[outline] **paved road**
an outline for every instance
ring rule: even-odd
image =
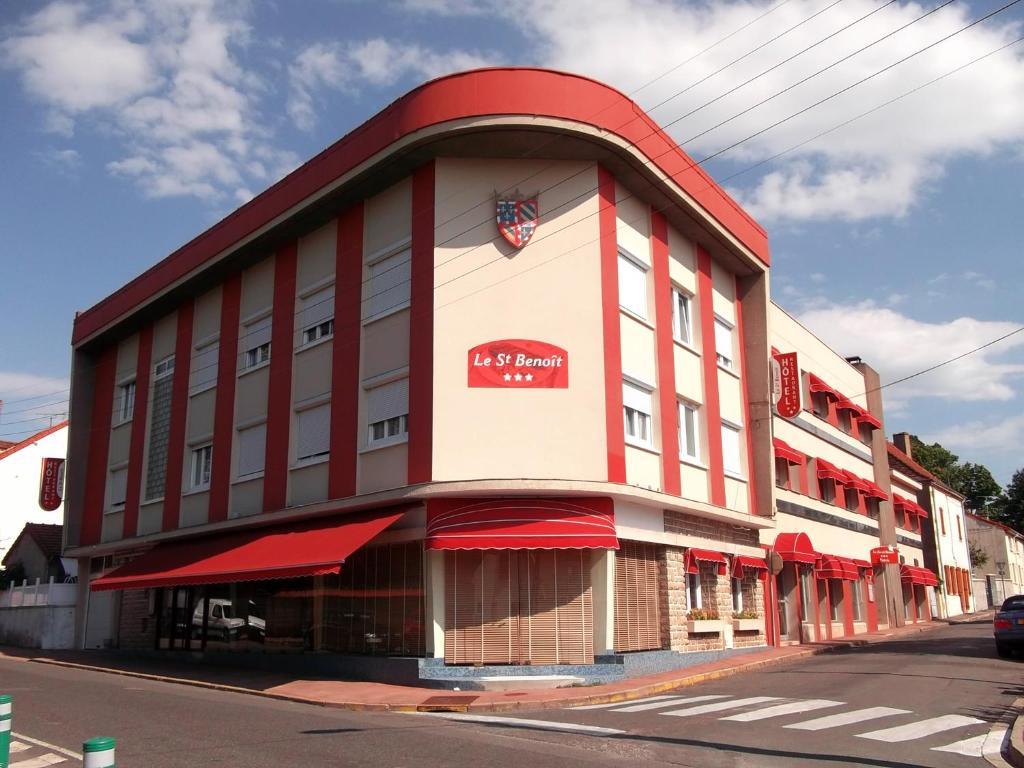
[[[100,734],[118,737],[118,768],[163,768],[171,766],[363,766],[409,767],[498,765],[561,768],[646,763],[688,766],[889,766],[901,768],[986,765],[975,753],[981,740],[1021,690],[1021,663],[996,659],[987,623],[944,628],[907,639],[667,693],[671,697],[610,707],[525,713],[488,722],[466,722],[431,716],[348,712],[191,687],[0,659],[0,688],[13,694],[20,751],[12,755],[12,768],[73,767],[83,738]],[[903,710],[851,723],[851,713],[880,707]],[[846,722],[807,723],[836,715],[847,717]],[[936,752],[936,748],[959,743],[960,752]]]

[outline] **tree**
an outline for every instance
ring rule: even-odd
[[[912,455],[914,460],[955,491],[965,496],[965,504],[972,511],[985,516],[991,516],[998,505],[1002,490],[986,466],[969,462],[961,464],[957,455],[937,443],[926,445],[915,436],[911,436]]]
[[[926,445],[912,434],[911,438],[912,456],[914,460],[949,486],[954,487],[954,483],[957,472],[960,468],[958,456],[937,443]]]
[[[1024,533],[1024,469],[1019,469],[1013,475],[1003,494],[992,504],[991,517],[995,520]]]

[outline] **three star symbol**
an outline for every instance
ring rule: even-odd
[[[518,372],[515,374],[505,373],[503,376],[504,381],[509,382],[513,380],[517,382],[521,382],[524,380],[527,382],[532,382],[534,378],[533,374],[529,373],[524,375]]]

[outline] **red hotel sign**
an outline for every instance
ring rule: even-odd
[[[544,342],[518,339],[490,341],[470,349],[468,353],[468,386],[472,388],[568,388],[568,355],[564,349]]]
[[[42,458],[39,500],[39,506],[46,511],[55,511],[62,503],[62,491],[65,459],[56,458]]]
[[[772,367],[773,375],[773,392],[776,410],[779,415],[785,418],[792,418],[800,412],[801,406],[801,385],[799,367],[796,352],[774,354]]]
[[[871,561],[873,565],[880,565],[899,564],[899,559],[898,551],[893,547],[884,546],[871,549]]]

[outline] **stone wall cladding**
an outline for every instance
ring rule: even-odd
[[[737,527],[731,524],[719,522],[675,511],[664,510],[664,530],[669,533],[683,534],[708,539],[710,544],[709,548],[718,549],[715,543],[724,543],[759,547],[757,531],[753,529]]]
[[[149,615],[149,602],[147,590],[123,590],[121,594],[121,602],[119,623],[118,646],[123,650],[150,650],[154,648],[155,642],[156,618]]]
[[[687,598],[687,586],[685,566],[685,552],[684,548],[665,546],[662,558],[659,562],[659,578],[662,588],[659,596],[661,603],[661,623],[662,647],[677,651],[688,650],[686,642]]]

